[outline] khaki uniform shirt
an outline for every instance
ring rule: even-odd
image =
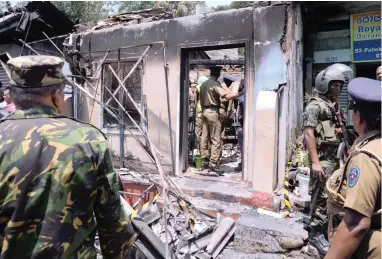
[[[200,98],[202,107],[209,106],[216,106],[220,107],[220,98],[222,98],[226,95],[228,94],[226,90],[221,87],[220,83],[211,79],[210,79],[205,82],[202,85],[200,89]]]
[[[346,169],[347,171],[347,188],[346,199],[344,207],[351,209],[367,217],[371,218],[371,227],[369,232],[365,236],[355,254],[354,254],[356,258],[377,258],[381,258],[381,214],[375,215],[375,212],[381,209],[381,168],[378,162],[374,159],[365,154],[361,153],[352,157]],[[381,157],[381,148],[382,142],[381,138],[376,138],[361,148],[366,149]]]

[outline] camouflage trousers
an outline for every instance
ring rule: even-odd
[[[322,233],[326,233],[328,222],[326,206],[327,204],[327,194],[325,189],[325,185],[326,181],[322,182],[311,174],[309,185],[309,195],[311,196],[310,213],[310,228]],[[328,179],[338,167],[338,162],[331,160],[325,160],[320,162],[324,170],[326,179]]]

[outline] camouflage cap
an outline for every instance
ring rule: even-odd
[[[61,70],[64,64],[64,60],[58,57],[52,56],[21,56],[16,58],[10,59],[7,64],[11,72],[11,85],[28,88],[49,86],[61,83],[65,81],[65,78]]]

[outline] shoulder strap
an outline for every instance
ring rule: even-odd
[[[382,163],[382,159],[373,152],[367,149],[361,148],[353,151],[351,155],[346,162],[340,184],[339,185],[337,192],[340,192],[344,181],[345,181],[346,177],[347,169],[349,163],[352,157],[353,157],[361,153],[362,153],[376,160],[381,168]]]
[[[312,97],[311,96],[310,101],[313,100],[317,101],[318,104],[320,108],[320,115],[321,115],[325,112],[327,113],[328,112],[328,108],[325,101],[322,99],[318,97]]]

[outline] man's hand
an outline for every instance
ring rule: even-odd
[[[321,182],[325,182],[323,181],[326,180],[325,173],[323,168],[319,162],[317,163],[313,163],[312,166],[312,175],[316,178],[318,178]]]
[[[341,128],[336,128],[335,130],[335,134],[338,135],[342,134],[343,132]]]

